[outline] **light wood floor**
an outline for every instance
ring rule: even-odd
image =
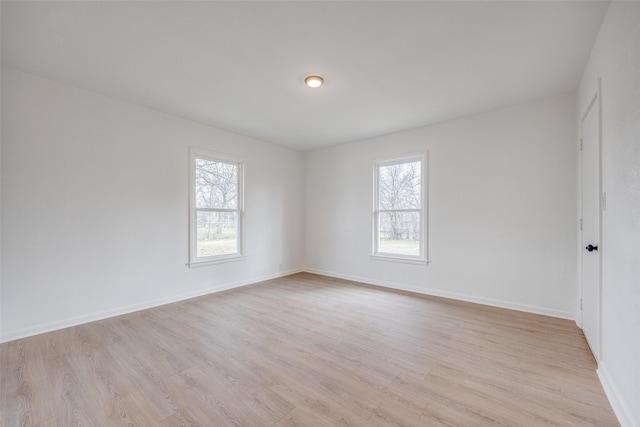
[[[581,331],[570,321],[441,299],[392,292],[310,274],[300,274],[230,291],[6,343],[0,346],[2,426],[277,426],[538,426],[614,426],[618,425],[597,378],[595,364]]]

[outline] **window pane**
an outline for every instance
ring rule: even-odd
[[[238,252],[237,239],[237,218],[238,216],[236,212],[197,212],[197,235],[196,244],[198,257],[203,257],[228,254],[233,254]]]
[[[238,165],[229,163],[197,158],[195,166],[195,194],[196,208],[211,208],[236,209],[238,205]]]
[[[384,210],[389,209],[421,209],[421,161],[404,163],[382,166],[379,169],[379,208]]]
[[[391,254],[420,256],[420,212],[384,212],[379,214],[379,237],[378,252]]]

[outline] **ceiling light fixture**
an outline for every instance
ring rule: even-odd
[[[305,81],[304,79],[306,85],[312,88],[316,88],[321,86],[324,82],[324,79],[319,76],[313,75],[305,78]]]

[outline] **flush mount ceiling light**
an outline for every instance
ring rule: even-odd
[[[306,85],[312,88],[316,88],[321,86],[324,82],[323,78],[319,76],[312,75],[305,78],[305,81],[304,79]]]

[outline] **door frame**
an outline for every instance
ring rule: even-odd
[[[582,272],[584,251],[582,235],[582,220],[583,216],[582,197],[583,183],[582,185],[583,171],[582,157],[583,123],[592,108],[598,108],[598,133],[597,137],[598,175],[598,216],[597,220],[598,228],[598,249],[597,253],[598,271],[597,283],[598,289],[597,332],[598,336],[597,345],[598,348],[590,348],[597,362],[601,361],[602,337],[602,280],[603,274],[602,251],[602,244],[603,234],[602,230],[603,218],[603,212],[606,208],[606,195],[603,191],[602,176],[602,108],[601,77],[598,77],[596,89],[591,97],[590,97],[586,107],[580,117],[579,125],[578,168],[578,211],[579,225],[578,229],[579,233],[578,244],[578,294],[576,324],[582,329],[583,327],[583,312],[582,308],[583,290],[583,279]]]

